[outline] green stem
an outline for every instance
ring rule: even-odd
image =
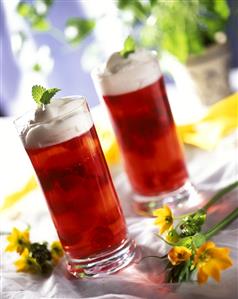
[[[168,245],[170,246],[174,246],[177,244],[169,242],[161,236],[158,234],[154,234]]]
[[[231,191],[237,187],[238,187],[238,181],[236,181],[234,182],[223,189],[217,192],[208,202],[203,208],[206,212],[210,206],[211,206],[218,200],[227,193]]]
[[[215,225],[209,230],[205,233],[205,236],[207,240],[209,239],[222,229],[228,225],[238,217],[238,208],[236,208],[224,219],[222,221]]]

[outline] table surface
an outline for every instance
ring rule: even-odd
[[[226,246],[231,248],[231,255],[234,262],[233,266],[222,273],[222,281],[218,284],[211,280],[205,285],[201,287],[195,281],[181,284],[168,284],[163,281],[163,266],[159,260],[148,258],[138,263],[133,264],[119,273],[100,279],[82,281],[69,277],[65,271],[64,262],[57,266],[52,275],[48,278],[33,277],[23,273],[16,273],[13,262],[16,258],[15,254],[3,252],[6,242],[4,233],[11,231],[12,227],[22,228],[27,224],[31,224],[31,235],[33,240],[51,241],[58,238],[52,223],[41,190],[37,189],[28,195],[12,209],[1,215],[0,224],[1,237],[0,244],[1,260],[0,264],[1,270],[1,294],[3,299],[20,298],[32,299],[39,298],[129,298],[152,298],[236,298],[238,293],[237,279],[238,275],[237,263],[238,259],[238,221],[234,221],[231,225],[213,238],[217,245],[222,247]],[[192,199],[183,209],[190,211],[201,205],[217,190],[236,180],[238,171],[238,157],[237,153],[238,143],[237,131],[223,140],[213,152],[206,152],[193,147],[185,147],[186,158],[191,180],[199,191],[200,196]],[[0,137],[1,142],[0,169],[0,179],[1,183],[0,202],[8,194],[16,190],[23,185],[32,174],[33,170],[18,138],[12,123],[12,119],[6,118],[0,118]],[[135,239],[143,256],[164,254],[168,249],[155,235],[156,229],[151,218],[138,217],[133,211],[130,203],[131,191],[125,175],[122,169],[116,173],[112,168],[113,180],[119,195],[131,237]],[[235,207],[237,207],[237,191],[235,190],[226,196],[209,211],[207,227],[220,220]]]

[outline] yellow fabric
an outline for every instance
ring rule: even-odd
[[[10,208],[23,198],[23,197],[36,188],[37,188],[37,182],[33,175],[23,187],[19,190],[5,197],[4,201],[1,207],[0,208],[0,212],[1,212],[9,208]]]
[[[97,130],[101,145],[106,159],[107,163],[111,166],[118,164],[120,160],[120,157],[118,145],[114,134],[111,130],[107,129],[100,128],[100,126],[97,126]]]
[[[215,148],[223,137],[229,134],[234,130],[238,128],[238,93],[236,93],[218,102],[211,107],[209,109],[205,117],[204,117],[199,121],[195,123],[186,125],[178,125],[177,129],[184,143],[196,146],[202,149],[207,150],[211,150]]]

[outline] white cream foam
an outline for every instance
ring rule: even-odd
[[[107,63],[103,66],[94,70],[92,74],[96,87],[100,90],[102,95],[116,95],[123,94],[137,90],[147,86],[153,83],[161,77],[161,72],[158,61],[157,56],[155,52],[148,51],[144,49],[141,49],[131,54],[126,58],[121,57],[118,52],[113,54],[109,59]]]
[[[85,99],[81,97],[65,97],[67,98],[53,99],[50,104],[46,105],[44,109],[40,107],[36,110],[33,118],[22,131],[21,136],[26,148],[40,148],[60,143],[69,140],[86,132],[94,125],[87,107]]]

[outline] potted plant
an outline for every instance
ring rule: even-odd
[[[226,0],[178,0],[174,1],[164,0],[136,1],[124,0],[118,0],[118,7],[121,12],[128,11],[132,14],[132,24],[134,29],[139,28],[138,33],[138,40],[142,46],[158,50],[159,53],[165,51],[176,57],[178,61],[184,65],[186,70],[186,79],[184,79],[185,72],[181,73],[181,68],[173,66],[170,70],[178,86],[185,83],[187,84],[182,86],[183,90],[187,88],[190,81],[203,104],[209,105],[226,96],[230,93],[228,79],[230,54],[225,31],[226,24],[230,13]]]
[[[160,54],[166,52],[170,54],[170,58],[166,62],[166,67],[174,78],[177,86],[182,92],[187,94],[187,98],[199,98],[203,105],[209,105],[226,96],[230,93],[228,78],[229,72],[229,64],[230,54],[225,31],[226,24],[230,13],[226,0],[117,0],[116,4],[119,10],[120,16],[127,24],[129,28],[133,30],[139,44],[144,47],[157,50]],[[54,29],[47,19],[48,12],[55,2],[52,0],[38,0],[31,4],[24,1],[20,1],[17,7],[18,13],[27,20],[33,30],[40,31],[49,31],[52,35],[56,31],[59,38],[60,31]],[[78,18],[71,18],[67,21],[65,29],[65,35],[66,41],[75,46],[79,44],[86,36],[92,32],[97,22],[91,19],[83,19]],[[42,3],[46,6],[44,11],[38,11],[37,3]],[[38,70],[40,65],[35,65],[33,70]],[[130,21],[128,21],[128,13],[130,13]],[[62,32],[61,40],[65,40]]]

